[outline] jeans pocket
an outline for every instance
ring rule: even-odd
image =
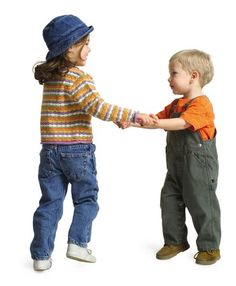
[[[81,181],[86,174],[87,166],[87,154],[84,152],[81,152],[77,153],[61,153],[61,160],[62,166],[64,173],[70,182],[72,180],[78,181]]]

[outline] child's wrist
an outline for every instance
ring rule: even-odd
[[[140,113],[138,110],[137,112],[135,112],[131,121],[133,123],[137,123],[137,118]]]

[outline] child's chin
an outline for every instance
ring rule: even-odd
[[[181,93],[177,91],[173,91],[174,94],[176,95],[180,95]]]

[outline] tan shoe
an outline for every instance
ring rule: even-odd
[[[156,254],[156,258],[159,259],[163,260],[165,259],[169,259],[177,255],[177,254],[186,250],[190,247],[188,243],[187,242],[182,244],[176,245],[169,245],[165,244]]]
[[[213,264],[219,260],[220,258],[220,250],[218,249],[219,250],[202,251],[200,251],[194,255],[194,257],[196,261],[197,264],[205,265],[209,265]]]

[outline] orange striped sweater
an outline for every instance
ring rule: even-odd
[[[44,84],[42,105],[41,110],[41,143],[64,144],[85,143],[92,142],[93,135],[91,121],[92,116],[96,117],[102,120],[119,122],[120,121],[135,121],[136,112],[130,109],[120,107],[116,105],[112,105],[104,101],[96,90],[92,77],[82,71],[77,66],[69,69],[68,73],[60,80],[47,82]]]

